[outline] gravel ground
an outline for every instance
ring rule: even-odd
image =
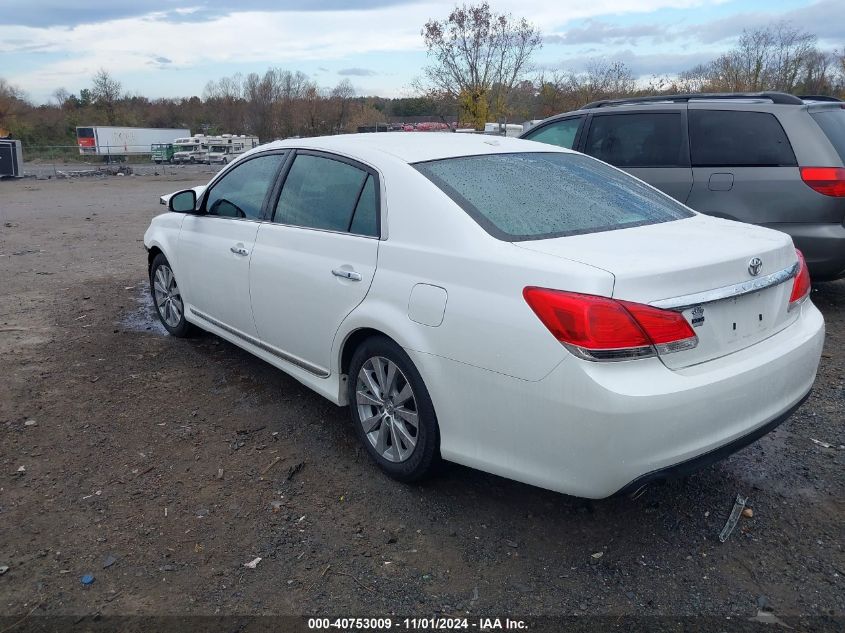
[[[335,407],[268,365],[210,334],[183,341],[163,335],[149,307],[142,235],[162,193],[204,182],[208,178],[187,168],[168,175],[0,182],[0,357],[4,360],[0,393],[0,566],[10,567],[0,578],[0,614],[230,614],[487,615],[718,616],[744,622],[760,614],[805,630],[844,625],[843,484],[845,389],[845,282],[817,285],[812,298],[826,316],[828,337],[815,392],[786,425],[729,459],[684,480],[650,489],[640,498],[586,502],[453,465],[424,485],[406,486],[385,479],[358,445],[344,410]],[[724,545],[717,540],[737,494],[748,496],[752,510]],[[96,582],[84,587],[79,579],[90,572]],[[255,570],[243,565],[261,556]]]
[[[28,178],[45,179],[61,179],[66,177],[75,178],[83,173],[100,170],[116,170],[122,167],[130,169],[132,174],[139,176],[161,176],[165,178],[182,178],[186,177],[197,178],[202,182],[207,182],[213,174],[221,169],[222,165],[209,165],[195,164],[173,165],[165,164],[157,165],[152,162],[138,162],[105,164],[101,161],[93,162],[68,162],[32,161],[24,164],[24,176]]]

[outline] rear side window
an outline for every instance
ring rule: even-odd
[[[813,112],[809,113],[823,131],[839,155],[845,165],[845,110],[840,108]]]
[[[738,166],[761,167],[793,166],[797,164],[794,154],[786,134],[775,116],[769,113],[759,112],[704,110],[689,110],[690,151],[692,165],[704,167],[713,166]]]
[[[303,154],[296,157],[285,180],[273,221],[302,227],[342,232],[350,232],[377,236],[376,200],[374,178],[365,171],[341,161],[311,155]]]
[[[460,206],[490,234],[504,241],[533,240],[618,229],[691,217],[693,213],[679,203],[630,176],[589,157],[573,153],[551,153],[539,152],[471,156],[418,163],[414,166]]]
[[[572,149],[583,117],[574,117],[546,125],[539,129],[528,133],[524,138],[535,141]]]
[[[595,115],[592,119],[587,137],[584,151],[588,154],[618,167],[663,167],[686,166],[687,162],[682,153],[682,135],[681,114],[676,112],[606,115]]]

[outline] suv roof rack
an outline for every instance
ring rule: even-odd
[[[723,99],[727,100],[734,99],[747,99],[751,98],[768,99],[774,104],[797,105],[804,105],[802,99],[793,95],[781,92],[749,92],[747,93],[702,93],[667,95],[658,95],[594,101],[585,105],[581,109],[591,109],[619,105],[655,102],[672,102],[681,103],[697,99]]]
[[[799,98],[806,101],[827,102],[842,102],[842,100],[836,97],[825,95],[800,95]]]

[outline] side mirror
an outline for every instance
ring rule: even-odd
[[[169,211],[180,213],[194,213],[196,209],[197,197],[196,192],[192,189],[181,191],[172,195],[168,202],[168,207]]]

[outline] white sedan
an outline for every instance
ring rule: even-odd
[[[568,494],[594,498],[637,491],[653,480],[689,472],[741,448],[781,423],[808,395],[816,374],[824,337],[823,318],[808,298],[811,283],[803,260],[785,233],[700,215],[635,178],[588,156],[530,141],[459,134],[366,134],[281,141],[256,148],[222,170],[208,185],[162,198],[171,211],[155,218],[145,235],[153,299],[168,332],[183,337],[196,327],[212,332],[274,365],[338,405],[348,405],[357,434],[377,465],[402,481],[418,480],[441,458]]]

